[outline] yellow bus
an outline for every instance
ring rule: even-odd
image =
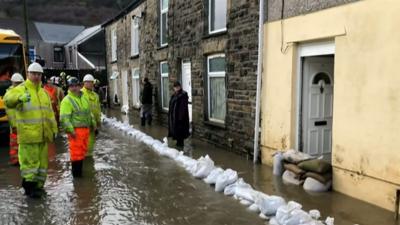
[[[23,42],[20,36],[13,31],[9,30],[0,29],[0,140],[2,136],[3,137],[8,137],[9,127],[8,121],[4,106],[3,97],[6,91],[11,84],[11,81],[10,81],[12,74],[17,72],[21,74],[26,78],[26,57]]]

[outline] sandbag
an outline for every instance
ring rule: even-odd
[[[307,172],[305,171],[300,168],[295,164],[287,163],[285,163],[284,166],[285,170],[287,170],[293,172],[295,175],[296,173],[296,178],[300,178]]]
[[[332,183],[331,181],[327,182],[326,184],[322,183],[315,179],[310,177],[307,177],[303,185],[304,190],[312,192],[324,192],[328,191],[331,187]]]
[[[261,213],[262,213],[267,216],[274,216],[276,213],[279,207],[287,205],[286,204],[286,202],[282,197],[278,196],[262,196],[261,198],[257,198],[256,201],[256,202],[259,206]]]
[[[324,174],[320,174],[312,172],[307,172],[305,175],[305,177],[310,177],[315,179],[322,183],[326,184],[328,182],[332,180],[332,173],[330,172],[328,172]]]
[[[282,163],[283,159],[283,156],[282,152],[279,151],[275,153],[273,157],[273,175],[277,176],[281,176],[283,172],[283,167]]]
[[[215,191],[218,192],[222,192],[226,186],[233,183],[238,179],[238,175],[237,172],[231,169],[227,169],[217,178],[215,186]]]
[[[332,169],[332,167],[330,163],[321,159],[311,159],[313,160],[309,160],[299,163],[298,165],[300,168],[308,172],[313,172],[321,174],[324,174],[331,171]]]
[[[250,203],[254,203],[256,198],[256,196],[258,192],[253,189],[250,185],[246,186],[237,186],[235,189],[235,195],[241,199],[242,199],[252,202]]]
[[[283,205],[278,208],[276,212],[276,217],[275,217],[279,225],[280,224],[285,224],[287,220],[291,217],[291,213],[292,211],[301,209],[302,207],[303,206],[298,203],[293,201],[289,201],[287,205]]]
[[[207,154],[203,159],[199,160],[198,161],[196,168],[193,172],[193,176],[196,178],[202,179],[208,176],[215,167],[214,168],[214,163]]]
[[[285,171],[282,176],[283,182],[286,184],[301,185],[303,182],[303,180],[302,180],[298,178],[297,178],[296,174],[295,174],[292,172],[288,170],[285,170]]]
[[[251,185],[246,183],[243,179],[244,178],[239,178],[237,181],[231,184],[226,186],[224,190],[224,195],[235,195],[237,187],[248,188],[252,189],[251,188]],[[239,197],[241,196],[236,196]]]
[[[204,177],[204,182],[208,184],[215,184],[218,177],[219,176],[225,171],[222,168],[218,167],[216,169],[215,167],[205,179]]]
[[[307,160],[309,160],[315,158],[311,156],[302,152],[292,149],[290,149],[283,153],[283,159],[288,162],[292,163],[297,164],[300,162]]]
[[[248,207],[248,209],[249,211],[259,213],[260,211],[259,206],[255,203],[254,203]]]

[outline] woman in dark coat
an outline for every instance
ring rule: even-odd
[[[184,139],[188,138],[190,134],[189,131],[189,124],[188,101],[188,93],[182,90],[180,82],[174,82],[174,93],[171,97],[169,104],[168,125],[168,137],[171,137],[178,142],[175,144],[179,147],[184,147]]]

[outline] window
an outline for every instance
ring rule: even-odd
[[[209,8],[208,18],[209,22],[209,32],[210,34],[224,31],[226,30],[226,26],[227,6],[227,0],[208,0]]]
[[[169,106],[169,96],[170,98],[169,89],[169,79],[168,74],[169,76],[169,70],[167,62],[161,62],[160,64],[161,82],[161,90],[162,104],[162,108],[168,110]]]
[[[63,47],[54,47],[54,62],[64,62],[64,52]]]
[[[139,54],[139,18],[135,17],[134,17],[131,22],[131,56],[135,56]]]
[[[30,63],[35,62],[36,58],[36,50],[34,46],[29,46],[29,61],[32,62]]]
[[[114,29],[116,28],[112,29],[111,34],[111,61],[116,61],[117,59],[117,38],[116,29]]]
[[[133,105],[135,108],[139,108],[140,106],[140,75],[139,68],[135,68],[133,69],[132,70],[132,97]]]
[[[207,75],[208,111],[208,119],[215,122],[224,123],[226,114],[226,98],[225,75],[225,54],[219,54],[217,55],[209,56],[207,59]]]
[[[165,46],[168,44],[167,41],[168,23],[168,0],[160,0],[160,44],[161,46]]]

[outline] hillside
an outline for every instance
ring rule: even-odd
[[[29,19],[35,21],[49,22],[81,25],[90,26],[102,23],[114,15],[115,15],[122,9],[128,5],[133,0],[56,0],[27,0],[28,14]],[[0,9],[0,18],[23,18],[23,0],[8,0],[6,1],[2,1],[2,6]]]

